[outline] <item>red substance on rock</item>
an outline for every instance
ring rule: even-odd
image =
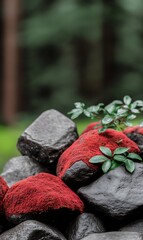
[[[26,179],[20,181],[15,184],[10,188],[5,196],[4,201],[4,205],[6,216],[9,217],[13,215],[23,214],[48,212],[50,210],[55,210],[65,208],[71,210],[71,212],[78,211],[79,213],[83,211],[84,206],[83,203],[77,195],[69,188],[65,184],[60,178],[50,174],[46,173],[41,173],[34,176],[29,177]]]
[[[5,195],[9,188],[7,185],[7,184],[4,179],[0,176],[0,213],[1,215],[4,211],[3,208],[3,200]]]
[[[83,132],[81,133],[83,134],[87,132],[95,129],[96,125],[97,127],[96,129],[102,128],[100,127],[102,126],[97,126],[99,123],[100,125],[100,121],[91,123],[88,125],[87,126]]]
[[[124,130],[125,135],[126,134],[129,134],[135,132],[141,134],[143,134],[143,127],[139,126],[132,126],[134,127],[129,127]]]
[[[62,178],[68,169],[76,162],[81,160],[93,169],[97,170],[100,166],[100,164],[97,164],[97,165],[89,163],[89,159],[94,156],[97,155],[102,155],[102,153],[99,148],[101,146],[109,147],[113,152],[117,147],[127,147],[129,148],[129,152],[134,152],[139,153],[140,151],[136,143],[131,140],[123,133],[115,130],[110,129],[108,130],[107,130],[103,133],[99,134],[97,130],[92,130],[86,133],[81,135],[78,140],[77,140],[60,156],[57,167],[57,175],[61,178]]]

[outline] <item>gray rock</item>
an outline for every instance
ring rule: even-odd
[[[141,156],[143,156],[143,135],[137,132],[138,131],[134,131],[125,135],[127,135],[127,137],[128,137],[137,144],[141,152],[140,153]]]
[[[71,225],[68,230],[68,240],[79,240],[90,234],[94,233],[98,233],[105,232],[105,229],[101,221],[96,217],[92,214],[90,213],[84,213],[80,215],[79,215]]]
[[[34,159],[39,162],[51,163],[56,162],[58,158],[64,150],[70,146],[77,138],[78,137],[76,127],[74,123],[68,118],[59,112],[55,110],[49,110],[44,112],[25,130],[18,140],[17,146],[20,152],[24,155],[26,155]]]
[[[1,175],[7,183],[9,187],[13,185],[13,184],[30,176],[32,176],[41,172],[49,172],[47,168],[43,166],[40,165],[33,160],[31,159],[27,156],[18,156],[20,157],[15,157],[9,160],[4,167],[3,171]]]
[[[44,224],[37,221],[29,220],[30,221],[26,221],[7,231],[0,235],[0,239],[3,240],[65,240],[65,237],[57,230]]]
[[[91,234],[84,238],[81,239],[83,240],[143,240],[142,234],[134,232],[107,232],[108,233],[103,233]]]
[[[139,219],[139,220],[133,222],[119,229],[121,230],[118,231],[124,231],[129,232],[127,231],[132,232],[138,232],[143,234],[143,219]]]
[[[124,167],[119,167],[112,171],[104,175],[94,182],[87,186],[83,187],[78,190],[78,194],[83,198],[94,211],[102,212],[102,214],[115,219],[121,220],[129,218],[130,220],[142,214],[143,206],[143,164],[136,163],[136,169],[133,174],[127,172]]]

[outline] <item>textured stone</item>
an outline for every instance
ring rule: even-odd
[[[83,208],[84,206],[82,202],[78,196],[59,178],[53,175],[46,173],[40,173],[34,176],[29,177],[14,184],[7,192],[4,199],[4,207],[6,216],[9,221],[15,224],[19,223],[25,220],[33,219],[52,224],[55,226],[65,224],[69,221],[74,217],[83,212]]]
[[[124,133],[133,141],[137,144],[141,152],[140,153],[142,157],[143,155],[143,127],[137,126],[133,126],[135,127],[129,127],[124,130]]]
[[[94,233],[98,233],[105,232],[105,229],[102,223],[99,219],[100,218],[95,217],[93,214],[89,213],[84,213],[80,215],[79,215],[70,226],[68,230],[68,240],[79,240],[90,234]]]
[[[107,232],[108,233],[103,233],[91,234],[86,237],[81,239],[82,240],[143,240],[142,234],[134,232]]]
[[[32,159],[31,159],[27,156],[18,156],[20,157],[15,157],[9,160],[4,167],[3,171],[1,175],[7,183],[9,187],[13,185],[13,184],[30,176],[37,174],[41,172],[48,172],[49,170],[45,167],[40,165]]]
[[[138,219],[140,220],[137,220],[133,222],[132,222],[125,226],[121,228],[120,229],[119,231],[129,232],[127,231],[132,232],[138,232],[143,234],[143,219]]]
[[[52,227],[36,221],[28,220],[30,221],[26,221],[7,231],[0,235],[0,239],[3,240],[66,240],[64,236],[57,230],[53,228]]]
[[[120,220],[127,219],[131,220],[138,216],[142,215],[143,207],[143,164],[139,163],[136,163],[136,169],[133,174],[127,172],[124,167],[119,167],[111,171],[104,175],[94,182],[87,186],[83,187],[78,190],[78,194],[83,198],[94,211],[101,212],[107,216]]]
[[[57,168],[57,175],[65,182],[70,186],[72,186],[72,185],[76,187],[82,186],[89,182],[90,179],[96,178],[98,175],[101,164],[93,164],[89,162],[89,159],[94,156],[99,155],[103,155],[103,154],[100,150],[99,146],[104,146],[108,147],[113,151],[118,147],[129,147],[129,151],[138,153],[140,151],[137,145],[127,137],[124,133],[111,129],[110,130],[106,130],[106,132],[99,134],[97,130],[93,130],[89,131],[88,132],[83,134],[66,150],[64,152],[60,157],[58,161]],[[82,173],[84,172],[85,174]]]
[[[39,162],[43,162],[49,164],[50,162],[50,164],[54,162],[56,163],[58,158],[64,150],[70,146],[77,138],[78,137],[76,127],[74,123],[68,118],[66,117],[62,114],[55,110],[49,110],[44,112],[25,130],[18,140],[17,146],[20,152],[24,155],[26,155],[34,159]]]

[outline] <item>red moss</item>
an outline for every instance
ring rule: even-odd
[[[72,211],[76,211],[83,212],[83,204],[79,197],[69,188],[64,183],[61,179],[53,175],[45,173],[41,173],[34,176],[29,177],[26,179],[20,181],[15,184],[10,188],[5,196],[4,201],[4,205],[6,216],[9,217],[13,215],[26,214],[32,213],[30,214],[38,213],[47,212],[51,210],[55,210],[64,208],[68,209]]]
[[[100,124],[100,121],[91,123],[88,125],[87,126],[83,132],[81,133],[83,134],[89,131],[94,130],[97,125]],[[95,129],[99,129],[101,127],[99,126]]]
[[[143,134],[143,127],[137,126],[132,126],[134,127],[129,127],[124,130],[125,135],[126,134],[129,134],[135,132],[141,134]]]
[[[105,132],[101,134],[99,134],[97,130],[92,130],[86,133],[81,135],[78,140],[77,140],[60,156],[57,167],[57,175],[62,178],[67,170],[76,162],[81,160],[87,164],[87,165],[93,169],[97,170],[99,168],[99,164],[96,165],[89,163],[89,159],[94,156],[97,155],[102,154],[99,148],[100,146],[104,146],[108,147],[113,151],[118,147],[128,147],[130,152],[134,152],[138,153],[140,151],[136,143],[131,140],[123,133],[115,130],[110,129]]]
[[[9,188],[8,188],[7,184],[4,179],[0,176],[0,214],[4,213],[3,212],[3,200],[6,193]]]

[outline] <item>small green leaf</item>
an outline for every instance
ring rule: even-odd
[[[91,115],[89,111],[85,110],[83,112],[85,116],[90,117]]]
[[[113,120],[113,118],[108,115],[107,115],[101,120],[103,121],[101,121],[103,125],[106,125],[112,122]]]
[[[103,127],[99,129],[98,128],[98,133],[102,133],[106,131],[107,129],[107,127]]]
[[[141,112],[137,109],[132,109],[131,112],[134,113],[139,114]]]
[[[118,162],[114,160],[112,160],[111,164],[112,162],[110,170],[113,170],[118,167],[123,163],[119,162]]]
[[[122,154],[128,151],[129,149],[130,148],[121,147],[120,148],[116,148],[114,152],[114,156],[116,154]]]
[[[142,159],[138,154],[134,153],[129,153],[127,157],[132,159],[136,159],[137,160],[142,161]]]
[[[129,96],[124,96],[123,100],[126,105],[130,105],[132,101],[131,97]]]
[[[134,125],[130,122],[126,121],[125,123],[124,121],[125,126],[130,127]]]
[[[111,103],[112,104],[107,105],[105,108],[108,113],[111,114],[113,113],[115,109],[115,105]]]
[[[102,155],[99,155],[95,156],[91,158],[90,158],[89,162],[92,163],[96,163],[94,164],[98,163],[101,163],[106,161],[109,160],[108,158]]]
[[[127,119],[128,120],[132,120],[136,118],[136,115],[134,114],[132,114],[128,116]]]
[[[117,113],[120,117],[121,115],[124,116],[128,115],[128,110],[126,109],[119,108],[121,109],[118,109]]]
[[[91,107],[87,108],[87,111],[94,113],[98,113],[99,108],[98,104],[97,106],[89,106]]]
[[[135,102],[136,106],[134,107],[138,106],[136,107],[143,107],[143,101],[142,100],[138,100],[133,103],[134,104]]]
[[[127,159],[125,156],[119,155],[115,155],[114,158],[114,160],[121,162],[124,162],[125,163]]]
[[[112,157],[112,153],[110,149],[107,147],[105,147],[101,146],[100,149],[101,152],[107,156]]]
[[[84,108],[85,104],[80,102],[75,102],[74,104],[76,108]]]
[[[125,164],[127,171],[130,171],[128,172],[133,173],[135,169],[135,163],[131,160],[127,160]]]
[[[102,166],[102,169],[104,173],[107,173],[109,170],[111,166],[111,162],[112,161],[108,160],[104,162]]]
[[[83,110],[81,109],[73,109],[72,111],[67,114],[72,114],[71,117],[71,119],[75,119],[76,118],[81,114],[83,113]]]

